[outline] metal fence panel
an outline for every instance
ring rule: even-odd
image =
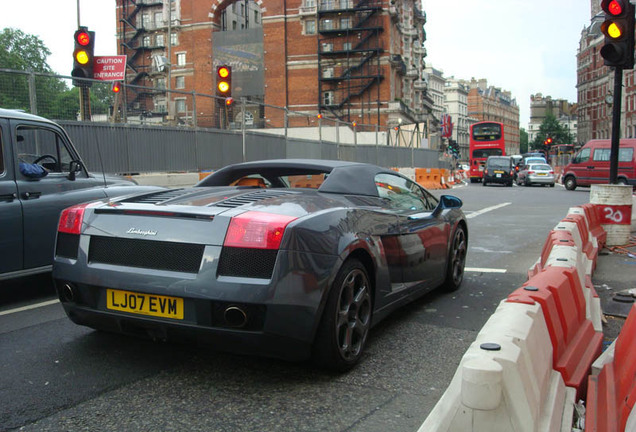
[[[280,136],[262,133],[249,132],[245,134],[246,142],[246,161],[262,160],[267,159],[282,159],[286,158],[286,148],[284,136]]]

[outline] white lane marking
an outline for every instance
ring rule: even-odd
[[[464,271],[471,272],[494,273],[506,273],[507,271],[506,269],[488,268],[479,268],[465,267]]]
[[[7,315],[24,311],[38,308],[48,306],[54,304],[59,303],[59,299],[54,299],[56,300],[52,300],[40,303],[30,305],[18,308],[8,310],[4,311],[0,311],[0,316]]]
[[[504,203],[497,205],[485,208],[471,213],[467,215],[466,214],[466,218],[473,218],[482,214],[507,206],[511,204],[510,202],[506,202],[508,203]]]

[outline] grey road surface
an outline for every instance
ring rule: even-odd
[[[462,356],[498,303],[526,280],[526,270],[536,260],[549,230],[561,220],[570,206],[589,202],[589,191],[584,189],[568,192],[561,188],[485,186],[474,184],[447,191],[462,198],[469,221],[469,248],[466,278],[460,290],[452,294],[433,293],[398,311],[372,330],[363,363],[347,374],[335,375],[316,370],[309,364],[224,354],[209,347],[159,343],[95,331],[71,324],[52,295],[46,278],[2,287],[0,309],[0,430],[51,431],[379,431],[407,432],[417,430],[448,385]]]

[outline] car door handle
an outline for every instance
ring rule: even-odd
[[[0,195],[0,200],[3,201],[12,201],[16,199],[17,198],[17,194],[15,193],[11,193],[13,194]]]
[[[593,169],[596,167],[592,166],[588,166],[585,168],[589,169]]]
[[[27,199],[38,198],[41,196],[41,192],[26,192],[22,194],[23,198]]]

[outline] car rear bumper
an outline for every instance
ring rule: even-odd
[[[535,184],[554,184],[555,180],[554,176],[528,176],[528,181]]]
[[[289,334],[277,334],[268,332],[262,327],[247,326],[246,328],[235,328],[214,318],[216,305],[210,303],[207,312],[202,304],[198,306],[197,322],[179,322],[168,319],[151,317],[101,309],[69,300],[64,296],[56,283],[62,304],[67,315],[74,323],[101,330],[164,341],[196,343],[207,345],[221,351],[252,355],[260,355],[294,361],[306,360],[311,354],[312,339],[297,339]],[[289,314],[289,311],[279,307],[273,306],[260,311],[272,316]],[[241,307],[245,306],[249,319],[255,319],[250,313],[257,314],[255,305],[239,305]],[[299,315],[295,323],[302,322],[302,315],[309,312],[295,307]]]

